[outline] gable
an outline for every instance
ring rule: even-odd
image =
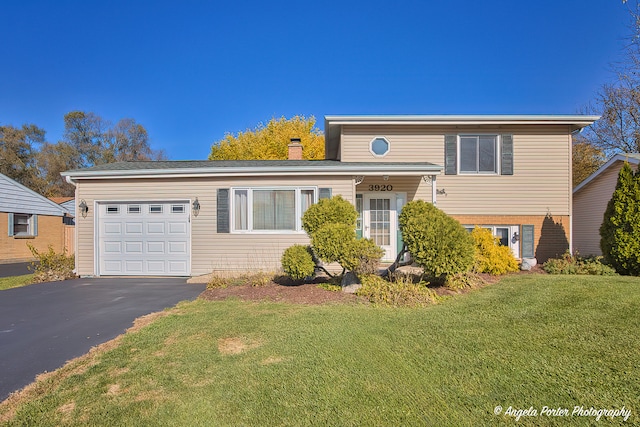
[[[34,214],[56,216],[64,216],[67,212],[64,208],[49,200],[43,196],[24,186],[4,175],[0,173],[0,194],[3,194],[0,198],[0,212]]]

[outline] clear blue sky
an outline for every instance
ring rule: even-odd
[[[315,115],[322,130],[324,115],[397,114],[575,114],[593,98],[601,85],[612,79],[610,64],[620,59],[629,16],[621,0],[451,1],[224,1],[65,1],[10,0],[3,2],[0,15],[0,125],[33,123],[47,130],[47,141],[56,142],[62,137],[64,113],[74,110],[91,111],[112,122],[128,116],[147,127],[153,148],[165,149],[170,159],[206,159],[212,143],[228,132],[235,133],[277,116]]]

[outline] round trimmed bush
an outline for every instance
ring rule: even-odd
[[[440,277],[451,274],[469,271],[473,265],[475,254],[474,242],[470,235],[459,222],[449,216],[432,204],[421,200],[415,200],[408,203],[403,207],[399,220],[403,238],[416,263],[422,267],[427,275],[435,277]]]
[[[375,244],[373,240],[364,238],[362,239],[357,239],[353,241],[348,256],[345,257],[343,267],[354,272],[357,275],[377,274],[378,272],[380,261],[384,254],[384,250]]]
[[[315,269],[315,264],[314,262],[308,246],[298,245],[296,244],[286,249],[283,254],[281,260],[282,267],[285,273],[293,279],[298,280],[313,276]]]
[[[343,224],[355,229],[356,221],[358,214],[353,205],[338,195],[328,199],[322,199],[316,204],[311,205],[305,212],[302,218],[302,226],[306,233],[311,236],[324,225],[332,223]]]
[[[335,223],[329,223],[321,227],[311,235],[311,245],[316,255],[323,261],[328,263],[337,262],[344,267],[345,262],[352,250],[352,245],[356,238],[354,227],[345,224]]]
[[[470,234],[475,243],[476,251],[476,257],[474,270],[479,273],[487,273],[497,275],[518,271],[518,263],[509,247],[500,245],[497,237],[493,236],[492,232],[488,229],[476,226]]]

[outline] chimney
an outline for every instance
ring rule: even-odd
[[[288,147],[288,160],[302,160],[302,155],[303,147],[301,143],[301,138],[291,138]]]

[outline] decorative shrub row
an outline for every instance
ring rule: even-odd
[[[578,255],[574,256],[567,252],[559,258],[555,259],[550,259],[543,264],[543,268],[547,273],[554,274],[585,275],[605,275],[603,276],[617,275],[616,270],[610,266],[603,263],[603,257],[581,257]]]

